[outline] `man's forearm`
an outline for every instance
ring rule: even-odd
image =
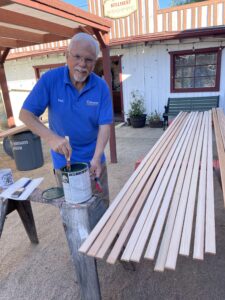
[[[93,159],[100,160],[103,153],[106,145],[108,141],[110,134],[110,125],[108,124],[106,125],[102,125],[100,126],[98,135],[96,147],[95,152],[93,158]]]
[[[38,117],[37,117],[32,113],[26,110],[22,109],[21,110],[19,117],[22,122],[34,133],[38,135],[45,140],[48,140],[50,135],[51,135],[55,134],[49,130],[39,119]]]
[[[61,137],[56,134],[46,127],[35,115],[28,111],[23,109],[21,109],[20,115],[19,117],[22,122],[34,133],[38,135],[45,140],[50,147],[50,148],[56,152],[63,154],[67,158],[71,157],[72,150],[70,145],[68,141],[63,137]]]

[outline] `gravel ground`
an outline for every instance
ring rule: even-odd
[[[0,242],[0,300],[24,300],[28,299],[37,300],[79,299],[79,287],[77,283],[58,209],[45,204],[32,203],[32,207],[39,239],[39,245],[31,245],[18,215],[14,212],[8,215]],[[98,261],[98,270],[102,296],[103,300],[126,299],[139,300],[158,299],[177,299],[188,300],[199,299],[206,300],[225,299],[225,287],[224,283],[225,273],[225,219],[221,188],[216,175],[214,180],[215,188],[216,226],[217,250],[217,255],[206,255],[204,261],[195,261],[190,257],[179,257],[175,271],[166,271],[162,273],[154,272],[154,262],[144,261],[135,265],[135,271],[128,265],[124,266],[119,262],[112,266],[103,261]],[[135,162],[146,154],[163,132],[161,129],[151,129],[147,127],[139,130],[124,126],[116,129],[118,164],[108,163],[108,167],[111,202],[134,170]],[[54,178],[52,174],[52,167],[47,147],[43,143],[43,148],[45,163],[43,167],[32,171],[20,172],[16,170],[15,162],[4,153],[0,143],[0,168],[12,168],[14,180],[24,176],[33,178],[43,176],[44,180],[40,187],[44,189],[55,185]],[[107,148],[107,158],[110,162],[109,152]]]

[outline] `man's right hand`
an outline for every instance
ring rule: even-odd
[[[34,133],[38,135],[45,140],[52,150],[56,152],[64,155],[67,159],[71,157],[72,151],[71,147],[68,140],[66,138],[58,136],[58,135],[54,133],[41,122],[38,117],[37,117],[32,113],[24,109],[21,109],[20,114],[19,116],[21,121]]]
[[[72,149],[70,145],[68,140],[67,139],[51,133],[46,139],[46,141],[52,150],[58,153],[63,154],[66,158],[70,158],[72,153]]]

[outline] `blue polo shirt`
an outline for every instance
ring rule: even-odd
[[[43,74],[30,93],[23,104],[22,108],[31,112],[35,115],[39,117],[45,110],[48,106],[49,128],[61,137],[69,136],[72,151],[71,162],[85,162],[89,163],[94,154],[97,140],[99,125],[112,124],[112,103],[109,89],[105,81],[93,73],[89,75],[87,82],[83,89],[79,92],[72,84],[69,75],[69,70],[67,66],[63,66],[49,71]],[[51,150],[51,154],[53,162],[54,168],[58,169],[66,165],[66,161],[64,156]],[[102,162],[106,161],[103,154]]]

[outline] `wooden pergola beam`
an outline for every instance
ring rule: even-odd
[[[56,34],[63,37],[67,37],[69,38],[75,34],[74,28],[72,28],[62,25],[57,24],[53,22],[48,21],[34,17],[26,15],[27,14],[18,13],[16,12],[3,9],[0,8],[0,18],[1,22],[9,23],[15,25],[21,26],[29,28],[43,31],[43,33],[49,33]]]
[[[4,26],[0,26],[0,37],[5,38],[13,39],[17,41],[22,41],[31,43],[40,44],[57,41],[59,40],[59,36],[54,34],[48,34],[37,33],[29,31],[22,30],[13,28],[11,28]],[[67,39],[69,38],[67,37],[61,37],[60,40]],[[74,30],[75,33],[81,31],[77,29],[78,30]]]
[[[52,14],[60,17],[65,18],[78,23],[96,28],[104,32],[109,32],[112,23],[110,20],[94,15],[65,2],[55,1],[54,0],[50,1],[40,0],[36,1],[26,0],[11,0],[11,3],[16,3],[32,8]]]
[[[37,43],[35,43],[20,41],[8,38],[4,38],[0,37],[0,45],[5,48],[16,48],[30,46],[35,44]]]
[[[5,6],[11,3],[10,2],[9,0],[1,0],[0,4],[0,8],[1,7]]]

